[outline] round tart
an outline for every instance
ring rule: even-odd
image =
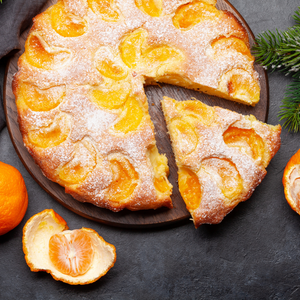
[[[26,42],[24,54],[19,59],[19,70],[14,77],[13,86],[19,117],[19,123],[24,143],[45,176],[65,187],[66,192],[78,200],[116,211],[126,208],[131,210],[154,209],[163,206],[172,207],[171,195],[172,187],[167,178],[169,170],[166,157],[158,152],[155,141],[154,128],[148,112],[148,105],[143,86],[159,81],[187,87],[249,105],[254,105],[259,101],[260,90],[257,73],[253,69],[254,60],[250,53],[248,37],[244,28],[230,13],[218,10],[214,0],[197,1],[165,0],[61,0],[36,17]]]

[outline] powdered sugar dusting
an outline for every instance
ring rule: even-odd
[[[127,66],[122,61],[119,48],[124,36],[141,27],[148,32],[147,47],[165,45],[176,48],[183,53],[185,59],[176,65],[176,71],[197,84],[217,88],[222,74],[228,70],[242,66],[247,71],[254,74],[253,63],[237,52],[233,52],[216,61],[211,48],[211,42],[220,36],[243,36],[244,30],[233,22],[225,13],[213,21],[200,22],[189,30],[179,30],[174,27],[172,19],[177,8],[189,1],[183,0],[165,0],[161,17],[151,17],[140,10],[135,4],[135,0],[116,0],[111,2],[119,17],[114,21],[108,23],[99,11],[95,13],[86,0],[64,0],[65,8],[70,17],[74,16],[74,23],[83,24],[85,31],[81,36],[65,37],[57,33],[52,26],[51,7],[45,12],[36,17],[33,29],[29,34],[36,36],[47,52],[54,55],[54,63],[50,70],[34,67],[29,63],[25,53],[19,59],[19,71],[16,76],[19,82],[31,83],[41,89],[64,85],[67,89],[64,101],[56,108],[48,112],[34,112],[28,109],[20,113],[20,123],[23,128],[25,144],[47,177],[66,186],[68,192],[81,201],[87,201],[102,207],[107,207],[113,210],[119,210],[126,207],[133,210],[151,208],[156,208],[162,205],[171,206],[170,195],[159,196],[153,184],[154,173],[148,154],[148,149],[155,145],[154,128],[147,111],[146,97],[143,88],[145,77],[152,66],[140,64],[136,70],[129,70],[128,75],[124,80],[131,86],[130,96],[136,97],[144,113],[141,123],[135,131],[124,134],[114,130],[114,125],[120,120],[123,108],[113,109],[105,109],[92,101],[90,93],[93,88],[107,88],[115,82],[103,77],[97,69],[97,60],[106,58],[128,70]],[[133,194],[122,204],[112,203],[106,194],[106,190],[113,180],[109,160],[113,156],[125,157],[139,174],[139,182]],[[64,130],[69,129],[68,138],[58,146],[45,149],[34,147],[28,140],[26,135],[28,131],[47,127],[60,118],[64,115]],[[66,184],[59,179],[58,171],[71,161],[80,163],[91,171],[81,184]],[[218,137],[208,148],[214,154],[229,157],[228,149],[220,150],[220,141]],[[203,141],[217,138],[207,131]],[[226,124],[239,119],[236,115],[231,115]],[[234,155],[235,163],[239,164],[241,160]],[[252,169],[251,163],[247,163],[246,167]],[[193,159],[203,159],[198,155]]]
[[[260,160],[254,160],[251,155],[247,155],[245,152],[236,147],[230,147],[224,143],[223,134],[231,124],[239,124],[242,129],[245,124],[245,128],[259,128],[258,133],[264,128],[265,133],[262,137],[267,145],[268,140],[272,139],[275,144],[280,145],[280,130],[270,130],[271,126],[257,121],[249,122],[248,118],[234,112],[218,107],[214,107],[214,120],[209,126],[202,123],[200,118],[196,121],[194,120],[191,124],[194,128],[197,134],[199,142],[195,150],[191,153],[185,156],[180,153],[176,147],[176,136],[172,135],[170,127],[173,118],[186,120],[187,115],[185,111],[180,111],[176,109],[176,101],[165,97],[162,103],[167,123],[175,152],[177,165],[186,167],[194,171],[198,176],[201,187],[202,193],[201,201],[199,207],[191,212],[196,226],[206,223],[217,223],[221,222],[225,215],[234,208],[237,203],[247,200],[264,177],[266,173],[265,167]],[[233,165],[242,179],[243,187],[237,199],[232,205],[226,205],[227,200],[221,191],[217,180],[206,169],[202,168],[204,160],[211,160],[212,165],[214,161],[223,160],[225,163]],[[270,159],[277,153],[273,152]],[[271,147],[267,146],[267,152]],[[218,169],[218,165],[214,168]],[[258,127],[257,122],[260,124]]]

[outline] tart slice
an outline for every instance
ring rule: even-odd
[[[180,192],[192,217],[196,228],[205,223],[212,224],[220,223],[226,215],[239,203],[248,199],[266,174],[266,168],[280,147],[280,137],[281,129],[280,125],[274,126],[260,122],[253,116],[245,116],[229,110],[218,107],[210,107],[197,100],[178,102],[165,96],[162,105],[178,168],[178,182]]]

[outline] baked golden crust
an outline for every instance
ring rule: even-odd
[[[143,84],[158,81],[180,85],[254,106],[259,100],[259,79],[253,68],[253,58],[250,53],[248,38],[245,30],[231,14],[217,10],[215,0],[196,1],[146,0],[61,0],[36,17],[25,44],[25,52],[20,58],[18,64],[19,70],[14,77],[13,86],[19,117],[20,128],[25,145],[36,162],[48,178],[62,185],[74,198],[116,211],[126,208],[133,210],[156,208],[162,206],[173,207],[170,196],[172,187],[167,179],[168,169],[166,157],[158,153],[155,143],[154,129],[148,113],[148,106]]]
[[[192,216],[196,228],[205,223],[213,224],[220,223],[225,216],[239,203],[248,199],[266,174],[266,168],[269,163],[280,147],[280,137],[281,129],[280,125],[273,126],[257,121],[254,116],[246,116],[218,107],[210,107],[197,100],[178,102],[165,96],[162,105],[178,168],[179,181],[179,189],[188,209]]]

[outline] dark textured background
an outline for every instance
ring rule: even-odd
[[[285,199],[281,181],[284,168],[288,160],[300,147],[299,134],[292,134],[283,129],[281,148],[268,167],[268,174],[249,200],[239,205],[218,225],[203,225],[196,231],[191,221],[184,221],[173,226],[147,230],[133,230],[110,227],[85,219],[66,209],[49,196],[29,175],[19,159],[10,140],[6,127],[0,133],[0,160],[16,167],[24,176],[29,195],[29,204],[27,212],[21,224],[9,233],[0,237],[0,299],[129,299],[300,299],[300,216],[290,209]],[[29,217],[47,208],[52,208],[64,218],[71,229],[86,227],[93,228],[106,240],[117,247],[117,260],[115,265],[106,276],[95,283],[85,286],[72,286],[53,280],[49,274],[41,272],[35,273],[31,272],[24,259],[22,248],[22,228]],[[294,24],[291,16],[300,4],[298,0],[232,0],[230,1],[243,16],[255,34],[277,28],[283,30]],[[271,74],[269,78],[270,90],[270,105],[268,123],[275,125],[279,122],[277,116],[285,88],[291,79],[279,74]],[[4,74],[5,58],[0,63],[0,73],[1,85]],[[4,0],[4,2],[18,2],[13,0]]]

